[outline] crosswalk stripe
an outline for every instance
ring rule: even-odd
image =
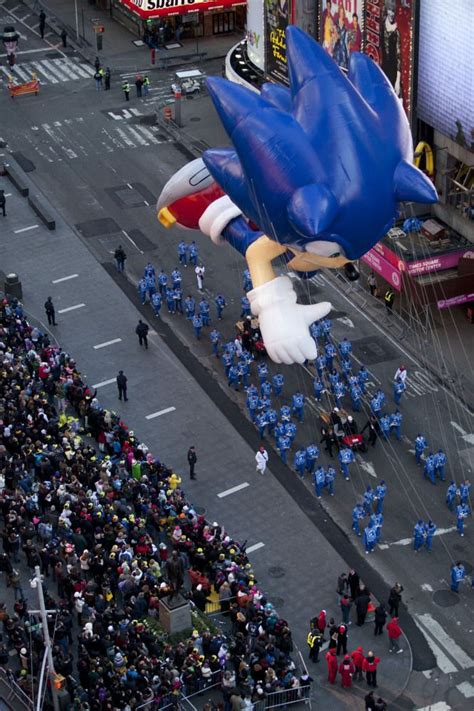
[[[135,145],[133,141],[126,134],[122,129],[116,127],[116,131],[128,147],[135,147]]]
[[[47,80],[53,84],[59,83],[59,81],[48,72],[45,69],[41,64],[40,62],[34,62],[30,63],[34,66],[36,72],[44,76]],[[40,76],[40,80],[43,81],[42,77]]]
[[[31,78],[31,74],[29,74],[25,71],[16,65],[13,68],[14,72],[12,73],[16,74],[25,82],[31,81],[32,77]]]
[[[75,80],[79,78],[74,70],[74,66],[70,62],[66,62],[60,59],[53,59],[52,61],[54,65],[58,68],[58,70],[62,71],[71,79]]]
[[[145,140],[136,129],[131,126],[128,126],[128,129],[131,134],[135,137],[139,144],[140,145],[145,146],[149,146],[149,142]]]
[[[146,138],[152,142],[152,143],[157,144],[162,143],[156,137],[151,130],[145,127],[141,126],[136,126],[136,130],[137,130],[143,134]]]
[[[127,118],[127,119],[132,117],[132,113],[126,109],[122,109],[122,113],[125,118]]]
[[[45,66],[51,73],[54,76],[58,79],[63,82],[69,80],[52,64],[53,63],[48,60],[41,60],[41,63],[45,65]]]
[[[428,614],[415,615],[415,617],[425,628],[439,644],[443,646],[444,648],[460,666],[463,669],[468,669],[474,667],[474,661],[445,631],[441,625]]]
[[[8,80],[11,74],[9,70],[8,70],[4,67],[0,65],[0,71],[1,69],[6,76]]]
[[[79,65],[86,73],[89,77],[93,77],[95,73],[95,70],[89,65],[83,62],[80,62]]]

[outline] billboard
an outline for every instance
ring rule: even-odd
[[[474,3],[470,0],[457,0],[455,5],[444,0],[432,0],[421,3],[419,29],[418,82],[417,115],[424,121],[449,138],[474,151],[474,77],[472,65],[473,51]]]
[[[291,23],[292,15],[292,0],[265,0],[265,24],[266,46],[266,72],[269,78],[281,83],[289,85],[287,67],[285,28]]]
[[[319,42],[342,69],[348,70],[350,54],[355,51],[361,52],[363,48],[363,32],[365,0],[320,0],[319,29]]]
[[[170,15],[185,14],[189,12],[195,12],[216,9],[222,10],[225,7],[230,7],[245,4],[244,0],[120,0],[121,3],[144,20],[151,19],[157,17]]]
[[[246,35],[247,41],[247,53],[250,60],[253,64],[263,71],[265,63],[265,50],[264,31],[265,15],[263,3],[255,0],[249,0],[247,7],[247,31]]]
[[[365,53],[381,66],[402,102],[408,117],[411,118],[413,81],[413,36],[416,0],[366,0],[365,7]]]
[[[387,281],[390,285],[398,291],[402,291],[401,271],[395,267],[385,258],[373,248],[361,257],[362,261],[364,262]]]

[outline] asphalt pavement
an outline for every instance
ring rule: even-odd
[[[58,214],[56,233],[47,232],[14,193],[7,199],[8,218],[2,224],[2,271],[19,271],[24,284],[26,309],[41,319],[41,304],[51,291],[57,310],[65,308],[57,333],[63,346],[73,353],[93,384],[107,382],[123,367],[129,379],[132,398],[123,408],[124,418],[162,458],[182,471],[190,438],[199,447],[201,469],[192,499],[251,545],[265,543],[254,552],[257,575],[289,620],[303,652],[308,618],[319,608],[334,609],[334,586],[338,573],[354,565],[381,600],[395,578],[402,581],[410,614],[402,622],[413,645],[414,670],[400,708],[410,697],[417,708],[439,700],[452,708],[464,708],[473,692],[472,591],[466,589],[456,598],[447,586],[451,560],[461,558],[471,573],[473,532],[470,520],[463,540],[452,529],[454,521],[444,504],[444,488],[423,481],[411,451],[417,431],[423,430],[433,447],[444,446],[448,454],[448,475],[460,480],[472,470],[473,443],[471,415],[460,400],[425,364],[430,355],[423,340],[417,335],[418,354],[407,341],[414,336],[392,322],[358,290],[336,289],[331,274],[319,274],[307,285],[294,280],[302,299],[333,301],[334,338],[351,337],[356,358],[366,364],[372,375],[372,389],[382,385],[390,402],[392,374],[403,360],[409,371],[409,390],[402,403],[403,438],[357,458],[349,483],[337,478],[335,499],[316,502],[309,480],[303,483],[271,453],[271,474],[263,481],[255,481],[252,456],[259,442],[245,415],[243,395],[229,391],[206,337],[197,345],[188,322],[176,315],[159,322],[138,301],[135,284],[147,260],[169,272],[175,265],[179,233],[165,231],[156,221],[153,204],[164,183],[174,171],[192,157],[193,136],[213,146],[228,142],[206,97],[183,102],[183,123],[191,138],[176,138],[155,122],[155,113],[170,96],[171,71],[153,74],[151,95],[125,103],[120,90],[120,68],[111,92],[97,92],[89,77],[46,83],[38,96],[13,101],[1,96],[6,159],[11,150]],[[206,269],[208,297],[222,290],[229,305],[219,329],[230,338],[239,313],[243,260],[228,247],[217,248],[201,235],[197,240]],[[368,561],[350,531],[352,505],[369,483],[374,485],[383,477],[388,484],[382,546]],[[297,366],[284,369],[286,400],[297,387],[307,392],[306,423],[298,429],[297,442],[307,444],[318,435],[321,408],[311,397],[311,373]],[[435,538],[434,553],[415,556],[410,546],[413,525],[419,517],[433,519],[443,533]],[[139,352],[133,331],[139,312],[148,315],[156,332],[149,354]],[[457,338],[453,328],[450,347],[460,369],[469,375],[470,363],[461,350],[470,343],[463,330]],[[128,252],[126,279],[114,274],[111,253],[120,240]],[[390,668],[380,690],[392,697],[404,687]],[[105,406],[116,402],[113,384],[105,384],[98,391]],[[196,293],[193,275],[184,273],[184,289]],[[206,63],[207,73],[220,73],[220,59]],[[219,499],[216,495],[245,482],[250,485]],[[347,702],[336,693],[337,708],[347,708]],[[53,285],[53,281],[78,273],[77,277]],[[441,361],[440,353],[431,353],[432,361]]]

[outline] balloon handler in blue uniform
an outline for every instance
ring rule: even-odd
[[[278,259],[286,263],[288,269],[306,275],[320,268],[343,268],[350,279],[359,277],[353,262],[369,251],[393,225],[401,202],[435,203],[438,198],[432,181],[413,165],[413,144],[408,119],[387,77],[374,61],[362,53],[352,52],[347,77],[322,47],[301,29],[291,24],[286,30],[286,46],[290,89],[270,82],[263,85],[260,94],[220,77],[207,78],[207,87],[223,125],[233,145],[229,148],[208,149],[201,158],[184,166],[165,184],[157,203],[158,220],[166,227],[178,224],[189,229],[199,229],[216,243],[228,242],[246,258],[253,288],[248,293],[252,313],[257,316],[265,347],[273,362],[298,363],[317,358],[316,344],[310,333],[310,325],[330,313],[330,303],[300,305],[290,277],[276,275],[271,262]],[[333,153],[337,142],[338,154]]]

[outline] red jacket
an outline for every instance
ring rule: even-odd
[[[390,639],[397,639],[401,636],[402,632],[399,626],[397,618],[393,618],[386,626],[387,632],[388,630],[388,635]]]
[[[351,653],[351,657],[354,664],[357,669],[361,669],[363,665],[364,658],[363,649],[362,647],[358,647],[356,650]]]
[[[376,657],[374,657],[370,659],[367,656],[363,661],[363,666],[362,664],[363,671],[370,672],[376,671],[377,667],[380,662],[380,658]]]

